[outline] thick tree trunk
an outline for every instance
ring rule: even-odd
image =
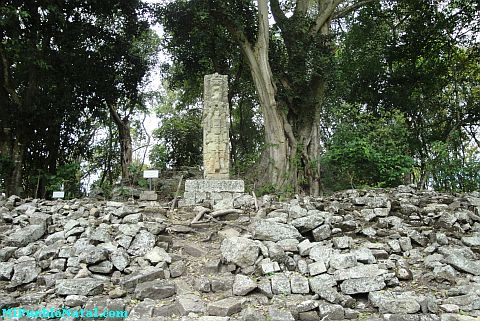
[[[120,159],[122,174],[122,183],[126,184],[131,183],[130,181],[131,177],[130,172],[130,167],[132,163],[133,159],[133,155],[132,140],[131,135],[130,124],[128,116],[121,118],[117,112],[111,104],[109,104],[109,108],[112,118],[116,125],[119,134],[120,154]]]
[[[13,168],[10,180],[10,184],[7,190],[7,195],[15,195],[22,196],[23,192],[22,182],[22,178],[24,158],[24,146],[23,141],[21,135],[17,135],[14,139],[12,149],[12,154]]]

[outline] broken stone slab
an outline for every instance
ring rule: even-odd
[[[13,274],[10,285],[11,287],[15,287],[22,284],[26,284],[31,282],[35,280],[41,271],[41,268],[37,264],[35,260],[27,257],[21,257],[14,266],[13,270]]]
[[[341,305],[328,303],[324,302],[320,302],[318,307],[319,311],[319,314],[320,318],[328,320],[344,320],[345,318],[345,314],[344,309]]]
[[[310,231],[314,229],[323,224],[324,220],[324,216],[321,212],[310,215],[309,215],[292,220],[291,223],[298,231],[302,233]]]
[[[154,247],[153,249],[146,254],[145,254],[144,258],[154,264],[161,262],[171,263],[172,259],[170,255],[165,251],[165,249],[158,247]]]
[[[276,242],[285,239],[302,239],[302,236],[294,226],[265,220],[259,220],[252,224],[251,228],[253,232],[255,240],[256,239]]]
[[[236,264],[242,268],[244,268],[255,264],[259,253],[259,248],[256,242],[250,239],[242,237],[231,237],[224,239],[220,247],[223,259],[227,262]]]
[[[110,260],[115,268],[120,271],[122,271],[128,266],[130,262],[130,258],[126,251],[120,248],[114,251],[110,254]]]
[[[465,236],[461,238],[462,242],[466,245],[472,247],[480,247],[480,233],[475,233],[471,236]]]
[[[448,255],[442,260],[443,262],[448,264],[461,271],[469,273],[475,275],[480,275],[480,262],[472,260],[471,260],[460,254],[454,253]]]
[[[249,277],[241,274],[237,274],[234,281],[233,286],[233,294],[236,295],[241,296],[245,296],[256,288],[257,288],[257,285],[255,281]]]
[[[322,261],[318,261],[308,265],[308,268],[310,276],[314,276],[323,273],[325,273],[327,270],[325,263]]]
[[[135,237],[130,245],[130,246],[127,251],[130,255],[141,256],[145,255],[146,254],[154,248],[156,240],[154,235],[151,233],[145,230],[141,230]]]
[[[233,315],[233,314],[241,312],[242,308],[242,300],[238,298],[234,297],[230,297],[218,301],[212,302],[207,305],[206,313],[213,316],[222,316],[224,317]]]
[[[403,292],[403,293],[388,291],[375,291],[369,293],[368,298],[372,305],[379,308],[379,313],[406,314],[413,314],[419,312],[421,308],[420,302],[422,298],[412,292]]]
[[[207,254],[204,250],[197,246],[196,245],[187,243],[188,244],[184,244],[182,248],[183,252],[190,255],[190,256],[197,257],[203,257]]]
[[[165,299],[172,296],[176,294],[176,288],[175,284],[170,282],[166,280],[157,280],[153,281],[148,281],[143,283],[137,284],[134,294],[135,298],[142,300],[146,298],[157,300]]]
[[[368,264],[372,264],[376,263],[376,259],[371,250],[365,247],[361,247],[352,251],[352,252],[355,256],[357,260],[357,262]]]
[[[310,288],[313,292],[317,293],[321,293],[324,289],[333,287],[337,285],[337,283],[333,276],[332,276],[328,274],[323,274],[313,277],[309,278],[309,282]]]
[[[243,180],[229,180],[227,179],[223,180],[211,179],[206,180],[185,180],[185,192],[232,192],[243,193],[245,189]]]
[[[342,282],[340,286],[342,292],[349,295],[354,294],[362,293],[366,293],[374,291],[378,291],[384,289],[386,286],[384,279],[385,278],[381,276],[377,276],[372,278],[368,277],[366,278],[348,279]]]
[[[294,274],[294,275],[290,277],[290,280],[291,292],[295,294],[308,294],[310,291],[308,278],[302,275],[296,274]]]
[[[15,262],[0,262],[0,280],[7,280],[7,281],[11,279],[13,273],[14,263]]]
[[[322,261],[328,266],[330,259],[334,252],[334,250],[330,247],[325,246],[320,244],[314,246],[310,249],[309,256],[312,260],[317,261]]]
[[[332,230],[330,225],[328,224],[324,224],[320,226],[314,229],[313,228],[312,234],[315,241],[320,241],[328,239],[332,234]]]
[[[76,279],[64,279],[56,280],[55,285],[55,291],[57,295],[67,296],[68,295],[85,295],[89,296],[101,294],[104,288],[104,281],[91,278],[80,278]]]
[[[334,247],[338,249],[345,249],[350,248],[351,244],[353,243],[353,239],[351,237],[345,236],[341,236],[343,237],[335,237],[332,239]]]
[[[295,320],[291,312],[287,310],[278,308],[276,307],[269,307],[267,318],[266,320],[273,321],[295,321]]]
[[[342,254],[335,254],[331,255],[329,262],[330,267],[337,270],[342,269],[353,267],[357,265],[357,260],[355,254],[351,253],[346,253]]]
[[[267,262],[262,262],[260,266],[261,268],[262,274],[264,274],[264,275],[272,273],[281,271],[279,264],[277,262],[265,261],[268,260],[269,259],[262,260]]]
[[[29,225],[14,232],[7,237],[5,241],[5,246],[23,247],[27,245],[40,239],[45,233],[46,229],[44,225]]]
[[[271,277],[272,293],[275,294],[282,294],[286,295],[291,294],[291,290],[290,281],[288,277],[283,273],[277,273],[279,274],[275,274]]]
[[[191,294],[185,294],[181,295],[177,295],[176,299],[176,303],[178,311],[179,311],[180,315],[185,316],[189,314],[190,313],[204,313],[206,309],[206,305],[201,298],[195,295]]]
[[[97,264],[88,266],[88,270],[89,270],[94,273],[104,274],[108,274],[112,272],[113,270],[113,263],[107,260],[105,261],[100,262]]]
[[[127,289],[132,289],[136,287],[140,283],[151,281],[158,279],[165,279],[165,270],[155,267],[148,266],[145,269],[136,271],[131,274],[127,275],[122,279],[119,283]]]
[[[343,281],[349,279],[368,278],[372,278],[386,273],[389,271],[379,268],[378,264],[371,264],[367,265],[359,265],[352,267],[344,269],[336,270],[334,273],[334,277],[336,281]]]

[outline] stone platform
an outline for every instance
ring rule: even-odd
[[[233,201],[236,197],[243,195],[245,189],[243,180],[226,180],[205,179],[201,180],[185,180],[185,188],[183,205],[192,205],[204,202],[210,202],[214,205],[221,202]]]

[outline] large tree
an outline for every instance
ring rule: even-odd
[[[0,5],[0,100],[1,107],[0,120],[0,142],[3,176],[8,194],[21,194],[23,185],[31,195],[43,196],[46,182],[46,178],[55,174],[57,167],[88,158],[91,150],[90,142],[96,126],[108,119],[109,105],[114,105],[116,111],[129,110],[140,105],[139,87],[150,63],[147,53],[151,51],[147,40],[150,34],[147,12],[149,8],[139,0],[93,1],[28,1],[22,2],[7,0]],[[38,177],[38,183],[32,183],[33,177]],[[119,105],[123,101],[128,101],[129,105]]]
[[[293,188],[297,191],[303,190],[315,195],[320,192],[320,113],[326,92],[329,75],[331,70],[332,46],[331,28],[332,20],[343,16],[369,1],[320,0],[316,1],[302,0],[293,1],[265,0],[252,1],[240,0],[226,3],[222,1],[193,0],[188,2],[178,1],[166,6],[166,12],[178,12],[180,6],[197,7],[201,18],[213,20],[216,26],[222,26],[230,38],[234,40],[242,53],[243,59],[249,70],[254,84],[263,117],[265,137],[264,152],[260,166],[264,170],[258,171],[264,175],[262,180],[270,183],[278,190]],[[177,24],[177,28],[166,28],[166,33],[174,36],[182,27]],[[270,26],[269,13],[272,13],[275,24]],[[213,42],[205,39],[206,43]]]

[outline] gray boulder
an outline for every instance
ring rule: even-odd
[[[176,288],[175,284],[165,280],[156,280],[142,283],[137,285],[135,289],[135,293],[134,294],[137,299],[143,300],[147,298],[158,300],[164,299],[172,296],[176,294]]]
[[[45,231],[45,225],[30,225],[26,227],[21,229],[20,229],[9,235],[9,236],[6,240],[6,245],[8,246],[23,247],[27,245],[40,239],[44,235]]]
[[[13,276],[11,280],[11,286],[16,286],[29,283],[35,280],[41,271],[41,268],[37,266],[36,261],[32,259],[26,258],[26,260],[15,264],[14,268],[14,272]]]
[[[300,239],[303,237],[294,226],[286,224],[270,221],[264,220],[260,220],[255,223],[253,223],[252,228],[254,235],[255,239],[272,241],[276,242],[285,239]]]
[[[101,294],[103,291],[104,285],[103,281],[91,278],[79,278],[77,279],[66,279],[56,280],[55,285],[55,291],[57,295],[67,296],[68,295],[88,295],[88,296]]]
[[[230,237],[225,239],[224,239],[221,245],[221,251],[223,259],[227,262],[235,264],[243,268],[253,265],[257,259],[259,252],[259,248],[256,242],[247,238],[241,237]]]
[[[142,256],[144,255],[153,249],[155,245],[155,236],[151,233],[145,230],[141,230],[135,237],[130,245],[130,246],[127,251],[129,254],[137,256]]]

